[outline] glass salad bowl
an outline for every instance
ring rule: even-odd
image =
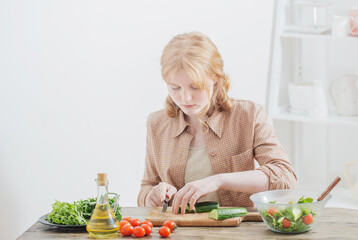
[[[254,194],[250,197],[251,201],[254,203],[267,227],[275,232],[286,233],[300,233],[308,231],[313,228],[321,211],[332,196],[329,194],[321,201],[316,201],[322,192],[312,190],[286,189],[284,190],[275,190],[262,192]]]

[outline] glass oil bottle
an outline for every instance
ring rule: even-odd
[[[115,217],[114,213],[118,205],[118,201],[119,197],[118,194],[114,194],[116,197],[113,209],[113,211],[110,207],[108,199],[108,188],[107,173],[98,173],[96,181],[97,181],[97,200],[96,204],[95,209],[86,227],[86,229],[89,233],[91,237],[98,238],[109,238],[116,237],[120,227],[118,221]]]

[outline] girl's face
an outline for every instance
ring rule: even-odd
[[[184,71],[180,71],[175,74],[171,80],[167,85],[168,90],[171,98],[174,102],[184,113],[190,117],[194,117],[204,109],[208,105],[213,94],[214,85],[214,81],[210,80],[208,81],[209,91],[205,89],[200,90],[196,86],[186,75]]]

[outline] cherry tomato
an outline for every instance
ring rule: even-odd
[[[120,233],[124,236],[130,236],[133,232],[134,229],[132,225],[128,223],[128,224],[123,225],[120,230]]]
[[[283,227],[285,228],[289,228],[291,224],[289,220],[290,219],[284,218],[284,220],[282,222]]]
[[[311,213],[309,213],[309,214],[303,217],[302,218],[303,223],[305,223],[307,225],[311,224],[313,221],[313,217]]]
[[[125,225],[128,224],[129,224],[129,222],[125,220],[123,220],[119,222],[120,228]]]
[[[271,215],[271,216],[275,216],[273,215],[278,213],[278,210],[276,208],[272,207],[269,209],[268,209],[267,213]]]
[[[121,220],[125,220],[129,222],[132,220],[132,217],[126,217]]]
[[[163,237],[167,237],[169,236],[171,232],[169,227],[165,226],[161,226],[163,227],[159,228],[159,234]]]
[[[144,228],[145,231],[145,235],[150,235],[152,231],[152,227],[150,225],[146,224],[142,224],[142,226],[140,227]]]
[[[136,226],[133,231],[133,234],[134,236],[139,238],[145,236],[146,232],[144,228],[140,226]]]
[[[138,219],[132,219],[130,222],[130,224],[134,227],[142,225],[141,224],[140,220]]]
[[[144,221],[140,224],[144,225],[142,224],[146,224],[152,227],[150,228],[153,228],[153,223],[151,221],[147,220],[145,221]]]
[[[170,220],[168,220],[164,222],[163,225],[164,226],[166,226],[171,229],[170,230],[172,233],[177,227],[174,221]]]

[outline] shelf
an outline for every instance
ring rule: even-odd
[[[323,7],[328,6],[334,3],[336,1],[334,0],[324,0],[319,1],[315,0],[316,1],[299,0],[295,0],[294,2],[293,0],[293,4],[309,6],[310,7]]]
[[[281,39],[282,38],[286,38],[303,39],[314,39],[333,40],[341,40],[358,41],[358,37],[346,36],[336,36],[329,34],[331,33],[318,34],[298,33],[289,31],[285,31],[280,34]]]
[[[348,161],[355,161],[357,157],[357,149],[355,145],[355,138],[358,127],[358,116],[341,116],[333,111],[333,101],[326,97],[329,113],[327,117],[319,118],[311,117],[307,114],[291,112],[289,108],[290,97],[289,82],[312,82],[317,80],[321,82],[326,94],[330,93],[332,83],[343,76],[350,74],[358,74],[356,65],[357,61],[358,37],[348,36],[336,36],[331,34],[333,16],[352,7],[353,1],[318,0],[314,3],[323,4],[333,3],[329,8],[313,9],[313,15],[311,9],[298,5],[305,5],[309,0],[275,0],[274,23],[272,33],[272,46],[270,60],[270,67],[267,94],[267,112],[270,120],[275,120],[273,126],[278,138],[284,143],[289,157],[294,165],[299,179],[309,179],[312,174],[318,177],[313,184],[307,180],[300,180],[309,189],[312,185],[316,186],[321,185],[325,187],[329,176],[344,176],[344,164]],[[358,202],[354,198],[349,188],[335,188],[332,192],[332,199],[328,202],[327,207],[338,207],[358,209]],[[314,98],[308,102],[314,102]]]
[[[339,116],[333,113],[324,118],[317,118],[311,117],[305,114],[301,114],[289,112],[288,110],[284,110],[280,112],[273,115],[272,114],[272,119],[277,120],[286,120],[290,121],[307,122],[331,123],[355,124],[357,124],[358,126],[358,116],[347,117]]]

